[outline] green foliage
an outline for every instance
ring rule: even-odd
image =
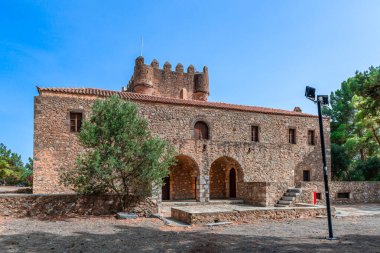
[[[33,181],[33,158],[32,160],[29,156],[28,161],[25,165],[24,170],[21,176],[21,179],[26,185],[31,186]]]
[[[332,144],[331,147],[331,154],[332,172],[332,176],[334,180],[350,180],[349,169],[350,161],[347,154],[346,153],[344,147],[337,144]]]
[[[15,153],[10,150],[2,143],[0,143],[0,184],[9,185],[14,185],[18,184],[31,185],[32,180],[29,180],[32,174],[32,169],[30,169],[32,165],[27,165],[30,167],[25,167],[21,159],[21,156]],[[28,161],[33,161],[30,157]]]
[[[340,146],[339,152],[334,153],[332,148],[332,160],[341,161],[343,152],[350,162],[348,168],[344,166],[347,176],[343,178],[340,173],[342,167],[340,162],[336,163],[332,162],[332,170],[336,173],[333,177],[343,180],[373,180],[375,176],[370,174],[366,175],[362,169],[367,160],[377,159],[380,155],[380,67],[370,67],[368,71],[360,72],[356,72],[354,77],[351,77],[342,83],[341,89],[331,93],[331,108],[324,109],[324,114],[331,117],[331,142]]]
[[[61,181],[65,186],[70,187],[77,192],[85,194],[104,193],[116,193],[124,208],[124,198],[129,194],[136,194],[144,196],[148,195],[151,190],[152,184],[158,185],[162,185],[162,178],[166,176],[169,172],[169,167],[175,163],[174,148],[166,141],[151,135],[149,131],[147,121],[138,115],[138,111],[137,107],[134,103],[125,101],[115,95],[105,100],[97,100],[92,107],[92,114],[90,118],[84,122],[83,126],[79,134],[79,139],[87,151],[79,155],[75,167],[68,170],[62,174]]]
[[[362,179],[369,181],[379,181],[380,179],[380,158],[376,157],[372,157],[364,161],[359,160],[356,164],[354,169],[358,175],[359,178]]]

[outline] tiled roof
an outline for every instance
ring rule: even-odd
[[[125,99],[130,99],[130,100],[146,102],[159,103],[178,105],[212,108],[219,109],[234,110],[252,112],[269,114],[282,115],[294,116],[309,117],[317,117],[316,115],[306,114],[301,112],[291,111],[261,107],[240,105],[217,102],[207,102],[195,100],[188,100],[172,98],[164,97],[153,96],[136,93],[128,92],[121,92],[117,91],[105,90],[93,88],[43,88],[37,87],[38,92],[41,94],[41,92],[47,92],[61,94],[93,95],[101,97],[105,97],[110,96],[116,94]]]

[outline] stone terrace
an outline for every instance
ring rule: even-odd
[[[269,207],[257,207],[241,204],[222,204],[218,205],[212,205],[175,207],[171,209],[171,216],[175,219],[190,224],[210,223],[230,221],[245,222],[251,222],[260,219],[289,219],[313,217],[322,216],[326,216],[326,207],[322,206],[301,205],[294,207],[281,208]],[[335,210],[333,207],[333,215],[335,215]]]

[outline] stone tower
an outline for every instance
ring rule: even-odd
[[[157,60],[153,60],[150,65],[145,65],[143,56],[139,56],[135,62],[134,73],[127,87],[126,91],[149,95],[164,97],[177,98],[195,100],[207,101],[209,94],[209,86],[208,69],[205,65],[202,72],[196,72],[192,65],[189,66],[186,73],[184,73],[183,65],[178,63],[174,71],[171,70],[172,66],[169,62],[164,63],[163,69],[159,69],[159,64]]]

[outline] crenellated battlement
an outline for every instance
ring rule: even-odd
[[[196,72],[193,65],[188,66],[187,72],[184,72],[184,66],[180,63],[177,64],[174,71],[172,71],[172,66],[169,62],[165,62],[161,70],[159,66],[159,62],[155,59],[148,65],[144,63],[144,58],[140,55],[135,62],[134,73],[129,83],[126,91],[157,96],[207,101],[209,93],[209,86],[208,69],[205,65],[202,72]]]

